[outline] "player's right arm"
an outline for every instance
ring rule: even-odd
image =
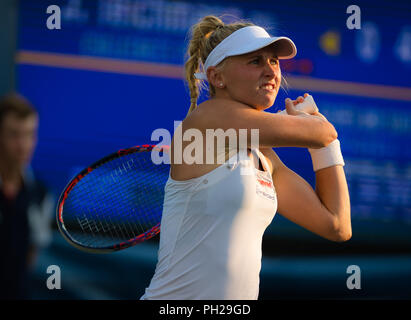
[[[251,107],[241,103],[229,100],[218,99],[214,99],[203,106],[201,106],[193,116],[195,117],[196,127],[200,129],[215,129],[219,128],[226,130],[232,128],[237,131],[240,129],[247,129],[248,145],[251,145],[251,129],[259,129],[259,147],[283,147],[281,146],[294,147],[320,148],[326,146],[337,138],[337,133],[333,125],[323,117],[309,114],[295,110],[293,100],[286,100],[286,106],[288,115],[271,113],[257,110]]]

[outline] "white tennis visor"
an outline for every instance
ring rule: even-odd
[[[203,80],[207,80],[207,76],[206,74],[208,67],[217,65],[227,57],[245,54],[261,49],[274,43],[276,43],[278,48],[277,53],[279,59],[288,59],[292,58],[296,55],[297,51],[296,47],[292,40],[286,37],[271,37],[266,31],[266,30],[258,26],[247,26],[249,27],[244,27],[234,32],[222,41],[211,51],[206,60],[204,66],[204,72],[195,73],[195,78]]]

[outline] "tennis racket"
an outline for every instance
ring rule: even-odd
[[[169,173],[169,160],[157,165],[152,159],[153,152],[157,153],[157,157],[168,157],[169,146],[142,145],[120,150],[100,160],[83,170],[70,181],[63,191],[59,199],[57,207],[57,224],[61,233],[68,242],[79,249],[95,253],[105,253],[124,249],[151,238],[160,232],[160,225],[164,196],[164,189]]]

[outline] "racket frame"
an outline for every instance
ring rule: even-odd
[[[105,163],[117,158],[134,153],[145,152],[150,152],[153,150],[169,152],[169,146],[165,145],[149,145],[145,144],[132,147],[125,149],[121,149],[101,159],[84,169],[73,178],[71,179],[62,192],[58,200],[56,217],[58,229],[65,239],[72,245],[80,250],[92,253],[109,253],[124,249],[135,245],[151,238],[158,234],[160,231],[160,222],[145,232],[133,238],[127,240],[115,245],[96,248],[89,247],[72,238],[65,226],[63,218],[63,210],[65,201],[73,188],[75,187],[77,183],[94,170]]]

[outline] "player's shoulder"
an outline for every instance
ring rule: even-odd
[[[241,102],[229,99],[219,98],[214,98],[205,101],[198,106],[197,110],[201,112],[201,111],[206,112],[211,111],[220,113],[223,112],[229,112],[235,110],[243,110],[252,109],[251,107]]]
[[[230,128],[230,123],[234,121],[238,116],[240,112],[252,109],[251,107],[245,104],[233,100],[225,99],[220,99],[214,98],[203,102],[187,116],[183,123],[190,127],[206,128],[211,129],[215,129],[219,128],[224,129]]]

